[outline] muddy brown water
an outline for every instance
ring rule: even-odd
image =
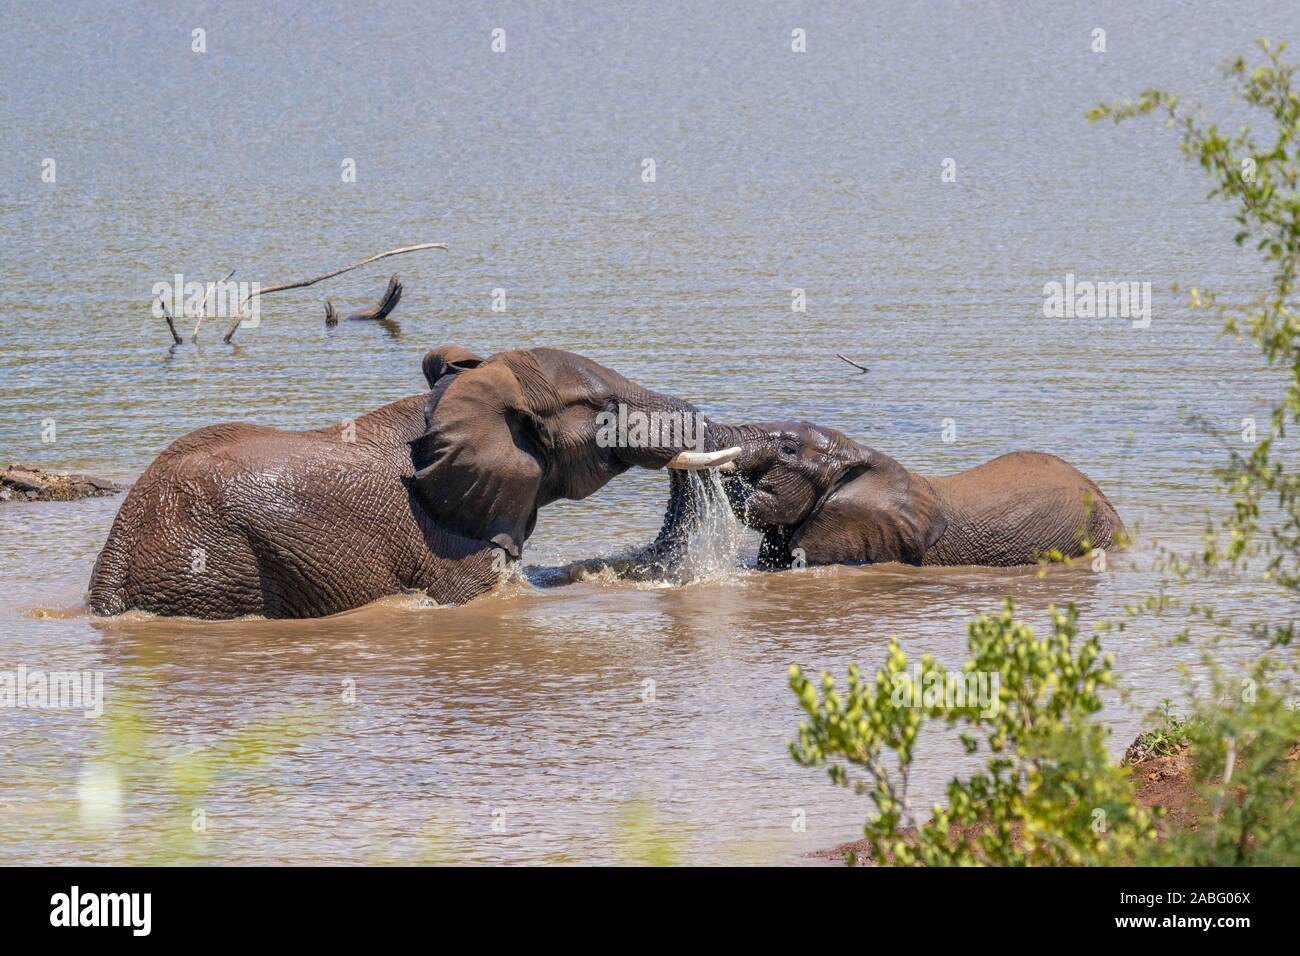
[[[104,715],[13,707],[0,711],[0,861],[437,862],[807,862],[804,853],[855,838],[867,804],[787,756],[799,720],[786,669],[875,665],[895,633],[910,652],[960,663],[968,620],[1012,595],[1038,626],[1052,603],[1076,603],[1087,628],[1153,588],[1156,546],[1195,548],[1211,494],[1209,470],[1276,388],[1249,346],[1223,339],[1170,285],[1248,292],[1262,277],[1159,125],[1088,128],[1085,108],[1157,84],[1220,103],[1215,65],[1263,34],[1296,34],[1292,4],[1203,4],[1020,16],[1012,6],[809,12],[654,4],[606,12],[501,8],[509,52],[492,59],[486,20],[422,5],[280,23],[207,10],[208,53],[189,51],[190,17],[88,12],[64,25],[43,7],[18,7],[0,35],[0,171],[0,454],[130,482],[169,441],[200,425],[234,418],[294,428],[329,425],[420,389],[419,356],[443,342],[482,351],[538,344],[574,349],[731,422],[797,416],[839,427],[926,474],[951,473],[1020,447],[1058,453],[1096,479],[1140,537],[1104,571],[858,568],[758,574],[750,535],[693,584],[669,588],[603,579],[564,584],[566,564],[647,543],[658,529],[668,485],[663,474],[627,474],[590,499],[544,510],[520,575],[495,596],[448,610],[406,595],[330,619],[303,622],[86,619],[79,601],[120,498],[0,506],[0,669],[89,670],[104,676]],[[174,275],[280,282],[420,240],[450,244],[265,300],[261,325],[224,347],[213,319],[199,344],[172,349],[149,308],[151,286]],[[1146,619],[1107,639],[1130,695],[1107,700],[1118,753],[1163,697],[1180,698],[1197,651],[1164,645],[1175,624]],[[1153,282],[1153,322],[1042,318],[1043,285],[1066,276]],[[371,305],[396,270],[406,290],[389,326],[323,325],[325,295],[343,312]],[[1262,616],[1287,611],[1256,584],[1192,585],[1182,595]],[[917,802],[928,805],[960,762],[955,742],[936,738],[919,751]],[[809,53],[789,52],[791,27],[808,30]],[[1244,639],[1222,650],[1225,660],[1257,653]],[[1096,26],[1107,29],[1108,53],[1088,49]],[[1189,426],[1186,413],[1206,415],[1216,435]],[[356,159],[357,182],[340,182],[340,163]],[[644,157],[657,158],[655,183],[640,181]],[[45,157],[58,161],[56,183],[39,179]],[[957,160],[957,182],[941,182],[943,158]],[[839,351],[871,367],[865,376],[833,357]],[[790,311],[794,288],[806,293],[807,312]]]

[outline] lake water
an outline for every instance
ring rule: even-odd
[[[190,860],[224,862],[629,862],[654,856],[698,862],[809,862],[804,854],[856,837],[869,804],[788,758],[799,715],[785,670],[874,666],[894,633],[909,652],[961,663],[967,622],[1011,594],[1040,626],[1051,603],[1075,602],[1087,627],[1154,587],[1156,547],[1194,548],[1213,498],[1209,470],[1277,390],[1249,345],[1228,341],[1171,286],[1246,294],[1263,275],[1159,121],[1090,128],[1084,110],[1158,84],[1236,116],[1215,67],[1262,35],[1298,38],[1300,7],[1278,3],[1101,4],[1084,13],[1053,4],[677,5],[390,4],[384,12],[334,4],[267,14],[243,3],[103,10],[91,5],[7,4],[0,29],[0,452],[8,459],[131,481],[171,440],[201,425],[235,419],[300,429],[332,424],[421,389],[420,356],[447,342],[483,353],[538,344],[577,351],[731,422],[800,417],[838,427],[924,473],[947,474],[1023,447],[1060,454],[1098,482],[1140,539],[1107,570],[832,568],[772,575],[748,570],[756,542],[746,536],[738,568],[680,588],[607,581],[555,586],[557,567],[649,541],[659,526],[668,486],[663,474],[628,473],[588,500],[546,508],[526,552],[526,572],[499,594],[450,610],[399,599],[316,622],[87,620],[78,605],[120,498],[0,506],[0,669],[95,670],[105,675],[105,715],[14,709],[0,713],[0,863]],[[150,310],[152,286],[174,276],[282,283],[417,241],[448,243],[263,300],[261,323],[222,345],[223,319],[176,349]],[[1180,698],[1194,649],[1164,646],[1176,623],[1145,619],[1107,640],[1128,693],[1105,710],[1121,751],[1163,697]],[[1043,284],[1079,278],[1152,282],[1153,320],[1043,318]],[[323,326],[326,296],[344,313],[374,303],[392,271],[406,284],[393,326]],[[924,807],[960,762],[949,740],[922,747],[916,785]],[[1213,586],[1223,606],[1268,614],[1274,598],[1248,586]],[[792,29],[806,30],[807,53],[791,52]],[[834,357],[839,351],[871,367],[865,376]],[[1188,424],[1189,412],[1206,417],[1217,437]],[[1094,28],[1106,30],[1106,53],[1092,52]]]

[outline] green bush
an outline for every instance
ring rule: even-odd
[[[829,764],[830,779],[843,786],[851,783],[847,764],[864,769],[866,778],[853,783],[859,791],[869,793],[878,811],[864,829],[873,860],[903,865],[1036,864],[1060,865],[1089,864],[1129,854],[1155,834],[1152,819],[1135,805],[1125,771],[1108,759],[1108,730],[1090,718],[1101,708],[1100,690],[1113,684],[1110,658],[1102,655],[1098,638],[1078,640],[1076,611],[1052,612],[1052,634],[1041,638],[1015,616],[1010,600],[998,617],[983,615],[969,627],[969,659],[960,672],[949,674],[928,654],[910,674],[906,656],[895,640],[874,682],[864,682],[856,668],[850,668],[846,692],[839,693],[831,676],[823,672],[821,695],[797,667],[791,667],[790,683],[808,717],[790,751],[804,765]],[[936,721],[959,725],[966,753],[986,756],[983,768],[966,779],[953,779],[947,787],[947,805],[935,805],[931,819],[918,824],[908,800],[908,783],[920,729]],[[972,679],[996,690],[990,707],[956,698],[955,688],[972,685]]]

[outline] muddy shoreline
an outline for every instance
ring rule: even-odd
[[[1135,799],[1138,806],[1149,810],[1159,807],[1165,812],[1159,826],[1162,834],[1178,830],[1198,830],[1203,814],[1209,810],[1197,794],[1192,775],[1192,761],[1186,744],[1171,754],[1155,754],[1146,747],[1150,735],[1143,733],[1126,750],[1122,763],[1131,768]],[[808,855],[810,859],[843,863],[849,851],[855,854],[858,864],[874,865],[866,840],[855,840],[827,849],[814,851]],[[914,833],[911,827],[904,831],[904,839]]]
[[[92,497],[102,497],[116,494],[124,489],[110,480],[85,475],[50,472],[35,465],[25,464],[10,464],[0,475],[0,503],[31,501],[69,501]]]

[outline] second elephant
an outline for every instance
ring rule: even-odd
[[[1101,490],[1078,470],[1056,456],[1030,451],[1013,452],[953,476],[925,477],[910,471],[888,455],[852,440],[839,431],[806,423],[785,421],[727,429],[718,440],[743,448],[739,457],[723,468],[725,488],[741,520],[764,534],[759,557],[761,566],[787,567],[800,557],[810,564],[899,562],[908,564],[1009,566],[1033,564],[1053,552],[1070,557],[1119,546],[1126,540],[1124,524]]]

